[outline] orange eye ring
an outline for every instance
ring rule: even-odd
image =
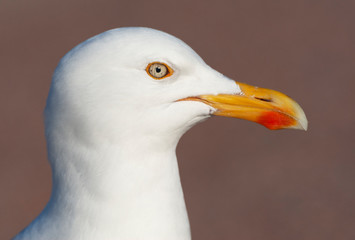
[[[174,73],[173,69],[171,67],[164,63],[158,62],[152,62],[151,64],[150,62],[146,68],[146,71],[150,77],[151,77],[157,80],[160,80],[170,76]]]

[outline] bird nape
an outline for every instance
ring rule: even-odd
[[[49,202],[39,216],[26,228],[13,239],[20,240],[64,239],[69,240],[75,239],[166,240],[190,240],[190,228],[176,160],[175,149],[180,138],[189,128],[212,115],[216,115],[240,118],[260,123],[270,129],[281,129],[286,128],[307,129],[307,120],[303,111],[295,101],[280,92],[251,86],[234,81],[211,68],[184,42],[164,32],[147,28],[132,27],[111,30],[98,35],[78,45],[63,57],[54,72],[45,110],[45,128],[48,156],[52,169],[53,188]]]

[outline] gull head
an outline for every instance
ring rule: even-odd
[[[110,30],[94,37],[78,45],[63,57],[55,71],[45,111],[46,133],[48,137],[60,135],[61,140],[70,139],[88,144],[108,142],[112,143],[125,141],[128,136],[132,139],[144,138],[159,139],[176,143],[184,132],[197,123],[213,115],[219,115],[244,119],[259,123],[271,129],[294,128],[307,129],[307,120],[302,110],[296,102],[280,92],[251,86],[232,80],[208,66],[189,46],[182,41],[166,33],[148,28],[139,28],[135,27]]]
[[[175,152],[175,148],[181,136],[195,124],[213,115],[232,117],[253,121],[272,129],[294,128],[307,130],[307,121],[304,113],[296,102],[287,96],[277,91],[255,87],[232,80],[208,66],[187,44],[168,34],[148,28],[120,28],[100,34],[78,45],[63,57],[55,70],[45,110],[45,121],[48,157],[52,167],[53,191],[49,202],[39,217],[15,239],[75,239],[190,239],[190,229],[180,181]]]

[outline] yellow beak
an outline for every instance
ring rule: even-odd
[[[237,95],[222,94],[214,95],[203,95],[181,99],[180,101],[199,101],[211,106],[217,110],[212,114],[216,115],[239,118],[259,123],[272,130],[288,128],[307,130],[307,119],[301,107],[293,100],[284,94],[280,92],[273,90],[251,86],[246,84],[236,82],[239,86],[241,90],[241,93]]]

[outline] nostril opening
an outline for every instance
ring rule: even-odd
[[[272,100],[270,99],[263,98],[255,97],[255,99],[256,99],[267,102],[272,102]]]

